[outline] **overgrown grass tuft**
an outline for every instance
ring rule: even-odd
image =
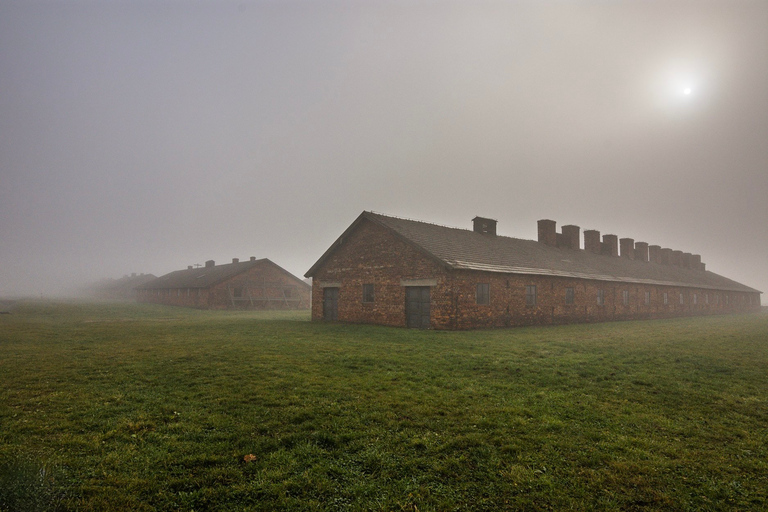
[[[62,469],[37,462],[28,456],[4,457],[0,461],[0,511],[29,512],[57,512],[67,510],[66,502],[70,485]]]
[[[58,510],[755,510],[768,509],[768,314],[456,333],[310,323],[306,312],[272,313],[198,311],[149,305],[30,302],[17,304],[12,315],[0,316],[0,462],[8,460],[14,496],[30,496],[22,489],[43,487],[51,498],[37,509]],[[3,496],[0,511],[22,509]]]

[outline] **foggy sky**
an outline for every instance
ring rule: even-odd
[[[750,1],[412,1],[0,1],[0,295],[57,295],[94,279],[118,278],[132,272],[160,275],[211,259],[224,264],[233,258],[266,257],[300,277],[364,209],[467,229],[475,215],[497,218],[499,235],[536,239],[536,220],[544,218],[701,255],[707,269],[768,293],[768,1]]]

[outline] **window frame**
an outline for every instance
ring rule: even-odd
[[[525,290],[525,302],[527,307],[537,307],[537,285],[526,285]]]
[[[605,294],[604,289],[598,289],[597,292],[597,305],[600,306],[604,306],[605,304]]]
[[[477,283],[476,288],[476,305],[490,305],[490,283]]]
[[[565,292],[565,304],[568,305],[573,305],[575,301],[575,288],[573,287],[566,287]]]
[[[373,283],[363,283],[362,286],[362,303],[375,303],[375,288]]]

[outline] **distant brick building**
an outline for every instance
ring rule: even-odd
[[[137,288],[157,278],[154,274],[138,274],[134,273],[118,279],[108,279],[92,285],[85,290],[86,294],[98,299],[128,301],[136,300]]]
[[[496,235],[496,220],[475,217],[471,231],[363,212],[305,275],[313,278],[312,319],[440,329],[462,329],[670,317],[760,310],[761,292],[706,270],[701,257],[606,234],[601,241],[599,231],[584,231],[585,249],[580,249],[580,227],[567,225],[557,234],[555,221],[541,220],[538,224],[538,242]]]
[[[253,256],[250,260],[241,262],[236,258],[229,264],[216,265],[213,260],[207,261],[204,267],[189,267],[185,270],[175,271],[150,281],[137,289],[137,301],[148,302],[203,309],[309,309],[311,286],[277,265],[268,259],[257,259]]]

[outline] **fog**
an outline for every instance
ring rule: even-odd
[[[768,291],[768,1],[752,1],[396,1],[0,1],[0,296],[65,294],[90,281],[133,273],[163,274],[211,259],[223,264],[234,258],[265,257],[301,277],[363,209],[468,229],[475,215],[497,218],[499,235],[536,239],[536,220],[544,218],[701,255],[707,269],[763,291]]]

